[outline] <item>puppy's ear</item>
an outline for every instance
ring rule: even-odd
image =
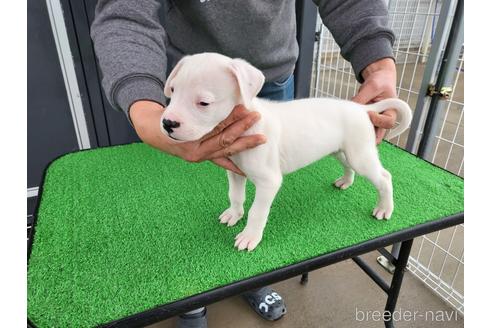
[[[172,94],[171,89],[171,84],[184,63],[187,59],[188,56],[185,56],[177,63],[167,78],[166,81],[164,88],[164,95],[170,99]]]
[[[261,89],[265,81],[265,77],[262,72],[244,60],[240,59],[233,59],[231,63],[231,69],[237,81],[241,102],[246,108],[250,108],[252,99],[257,96]]]

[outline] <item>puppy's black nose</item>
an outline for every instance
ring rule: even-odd
[[[163,118],[162,123],[163,127],[169,134],[173,132],[173,128],[178,128],[180,125],[180,123],[175,121],[164,119]]]

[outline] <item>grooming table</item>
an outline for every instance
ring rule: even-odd
[[[395,210],[391,221],[378,221],[371,216],[377,197],[376,190],[365,178],[357,176],[353,187],[343,191],[333,187],[332,182],[343,173],[342,167],[334,158],[328,157],[285,177],[283,185],[273,204],[262,242],[253,252],[239,252],[233,246],[235,236],[245,227],[245,217],[232,228],[219,223],[218,216],[228,207],[227,180],[225,171],[209,163],[191,164],[138,143],[83,151],[65,155],[51,163],[45,172],[28,252],[28,324],[34,327],[141,327],[252,289],[290,278],[347,259],[352,258],[388,295],[386,310],[394,311],[413,238],[463,222],[463,180],[388,143],[378,146],[383,164],[393,175]],[[357,256],[378,249],[397,267],[390,285]],[[398,258],[394,258],[383,247],[403,241]],[[254,196],[254,187],[248,183],[245,208],[247,213]],[[392,321],[388,318],[385,326],[392,327]]]

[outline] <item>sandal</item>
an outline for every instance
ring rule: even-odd
[[[286,312],[286,307],[283,300],[281,296],[271,288],[269,286],[265,287],[244,293],[242,296],[255,311],[259,315],[263,318],[270,321],[274,321],[278,320],[284,316]]]

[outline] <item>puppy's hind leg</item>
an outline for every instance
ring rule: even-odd
[[[220,222],[229,226],[233,226],[243,217],[244,211],[243,205],[245,200],[245,191],[246,177],[237,174],[227,170],[227,174],[229,183],[229,193],[230,207],[222,213],[219,217]]]
[[[393,191],[391,175],[388,171],[384,169],[379,160],[376,147],[373,145],[368,145],[360,144],[347,149],[345,153],[348,161],[353,169],[359,174],[369,179],[378,191],[379,199],[377,205],[373,211],[373,216],[379,220],[383,219],[389,219],[392,214],[394,206],[393,201]]]
[[[381,177],[380,175],[379,182],[380,184],[378,188],[379,196],[379,200],[377,206],[373,211],[373,216],[379,220],[383,219],[390,219],[394,209],[393,196],[392,177],[390,173],[385,169],[381,165],[380,171]]]
[[[334,185],[339,188],[343,190],[349,188],[353,183],[355,174],[353,169],[350,166],[346,158],[345,154],[341,151],[340,151],[333,155],[341,162],[344,167],[344,175],[336,180],[334,181]]]

